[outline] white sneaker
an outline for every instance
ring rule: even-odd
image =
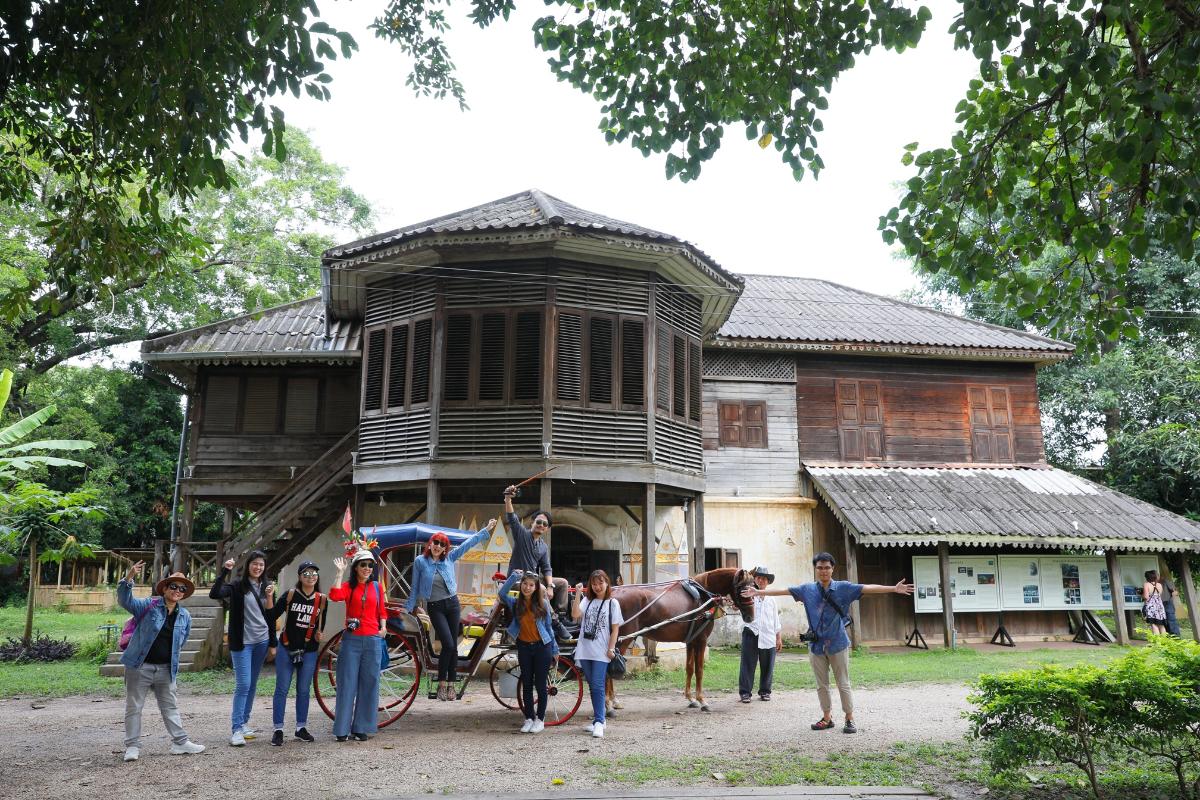
[[[528,733],[532,730],[534,723],[534,719],[526,719],[523,725],[520,730],[521,733]]]
[[[243,731],[239,730],[232,734],[229,743],[231,746],[240,747],[246,745],[246,740]]]
[[[529,732],[535,734],[540,732],[544,730],[545,726],[544,721],[540,720],[534,720],[533,724]]]
[[[188,740],[181,744],[172,744],[169,752],[173,755],[196,754],[203,752],[206,746]]]
[[[140,749],[136,746],[131,746],[126,749],[124,754],[123,761],[128,762],[137,761],[140,756]]]
[[[594,723],[592,730],[592,736],[595,738],[603,738],[605,725],[604,723]]]
[[[585,732],[589,734],[593,732],[595,724],[594,720],[588,723],[585,727]]]

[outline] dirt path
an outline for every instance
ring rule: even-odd
[[[122,763],[123,700],[80,697],[46,701],[0,700],[0,786],[8,797],[49,796],[72,798],[121,797],[126,800],[172,797],[212,797],[226,792],[276,795],[278,786],[292,796],[373,798],[448,792],[554,792],[553,779],[564,778],[564,792],[602,783],[587,760],[638,754],[672,758],[711,755],[736,756],[736,742],[753,743],[751,749],[802,745],[816,755],[832,752],[879,752],[895,742],[938,742],[960,738],[965,731],[966,687],[954,685],[919,685],[856,691],[858,735],[810,732],[807,724],[818,717],[815,695],[810,691],[778,692],[770,703],[739,704],[730,693],[710,697],[711,713],[685,709],[680,693],[624,695],[626,706],[611,723],[604,740],[585,735],[588,701],[568,724],[536,735],[519,734],[520,714],[502,709],[485,690],[452,705],[418,698],[406,716],[367,743],[334,743],[330,722],[313,702],[309,727],[319,740],[308,746],[289,737],[281,749],[269,746],[270,698],[258,697],[251,725],[269,730],[241,749],[227,745],[229,696],[181,696],[184,724],[193,739],[209,747],[199,756],[167,756],[168,741],[152,697],[147,704],[141,761]]]

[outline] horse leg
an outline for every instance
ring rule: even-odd
[[[605,712],[606,718],[614,716],[613,710],[616,706],[615,685],[611,676],[606,675],[605,684]]]
[[[688,643],[689,650],[695,645],[695,654],[694,658],[696,678],[696,693],[701,711],[706,712],[711,711],[704,698],[703,693],[702,685],[705,654],[707,644],[705,639],[700,639],[697,643]]]
[[[692,648],[689,644],[686,648],[685,688],[684,691],[685,697],[688,701],[688,708],[695,708],[700,707],[700,703],[693,699],[691,688],[694,669],[694,661]]]

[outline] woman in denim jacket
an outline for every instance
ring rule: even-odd
[[[548,680],[549,670],[559,649],[553,630],[554,613],[544,593],[542,582],[535,573],[524,573],[519,569],[513,571],[498,592],[499,599],[512,611],[512,620],[507,629],[517,644],[523,707],[526,718],[521,729],[521,733],[538,733],[544,729],[544,721],[548,700]],[[516,599],[509,597],[509,590],[520,579],[520,584]],[[536,687],[538,699],[535,713],[532,695]]]
[[[191,622],[190,613],[179,604],[194,592],[195,585],[180,573],[176,573],[158,583],[154,597],[143,599],[133,598],[134,579],[143,571],[145,564],[141,560],[131,566],[125,577],[118,583],[117,602],[138,621],[120,661],[123,665],[126,690],[125,737],[125,762],[136,761],[140,756],[141,718],[147,691],[153,690],[166,727],[172,739],[170,754],[177,755],[201,753],[205,746],[191,742],[183,727],[176,699],[176,681],[180,652],[190,633]]]
[[[461,606],[458,599],[454,565],[465,553],[490,537],[498,522],[492,518],[485,528],[455,548],[449,549],[449,539],[444,532],[436,532],[427,542],[424,553],[414,560],[412,575],[412,590],[404,607],[411,614],[420,605],[424,606],[441,647],[439,655],[437,696],[439,700],[456,700],[454,683],[456,675],[458,635],[461,615]]]

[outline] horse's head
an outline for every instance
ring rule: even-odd
[[[753,598],[744,596],[744,590],[755,587],[754,579],[749,571],[739,568],[733,575],[732,586],[729,595],[742,617],[745,623],[751,623],[754,618],[754,607]]]

